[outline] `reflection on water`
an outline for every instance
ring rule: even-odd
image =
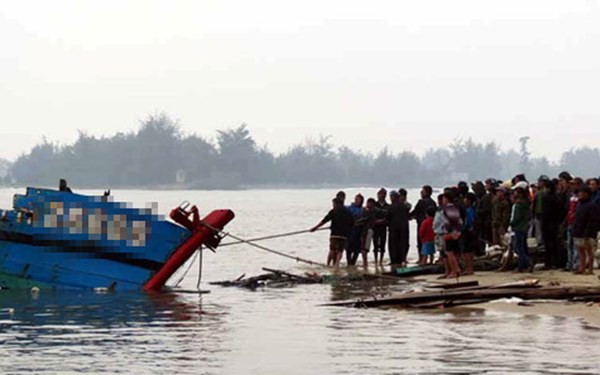
[[[193,372],[197,365],[216,371],[219,367],[212,354],[220,350],[218,336],[224,328],[222,321],[224,313],[206,313],[197,297],[183,297],[172,293],[153,294],[133,293],[104,294],[63,292],[42,292],[37,296],[21,291],[1,291],[0,296],[0,350],[4,359],[0,368],[4,372],[19,371],[27,369],[37,372],[75,371],[140,372],[149,372],[156,368],[171,367],[186,372]]]
[[[205,282],[258,274],[263,266],[289,270],[296,273],[321,271],[242,246],[233,246],[205,256],[203,288],[212,290],[206,295],[168,293],[156,294],[132,293],[103,294],[41,291],[36,297],[25,291],[0,291],[0,373],[45,373],[74,372],[212,374],[316,374],[448,373],[515,374],[530,373],[581,374],[600,373],[600,364],[593,356],[599,343],[600,332],[588,329],[577,320],[542,316],[525,316],[468,308],[448,310],[418,311],[394,309],[355,309],[318,306],[329,301],[382,294],[416,287],[407,283],[392,284],[383,280],[365,283],[344,283],[251,291],[211,286]],[[228,229],[242,236],[259,236],[311,227],[321,218],[329,203],[331,191],[305,191],[185,192],[113,192],[117,197],[140,205],[158,199],[163,213],[186,198],[204,207],[233,207],[238,217]],[[265,241],[268,246],[310,259],[323,260],[327,250],[327,233]],[[197,267],[193,267],[181,286],[191,290],[196,286]],[[0,207],[8,206],[12,192],[0,189]],[[367,196],[376,190],[361,189]]]

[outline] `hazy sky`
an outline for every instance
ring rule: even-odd
[[[518,147],[518,137],[529,134],[533,153],[555,159],[565,149],[586,144],[600,147],[600,2],[565,0],[432,1],[307,1],[224,1],[19,1],[0,1],[0,157],[13,159],[46,136],[50,140],[73,142],[79,129],[98,135],[136,129],[139,119],[152,112],[165,111],[181,121],[183,130],[213,137],[215,129],[247,123],[258,142],[277,152],[286,150],[291,144],[321,135],[332,135],[335,143],[374,152],[386,146],[395,151],[409,149],[422,154],[429,147],[444,145],[458,137],[471,137],[479,141],[497,141],[504,147]]]

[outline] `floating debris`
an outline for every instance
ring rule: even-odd
[[[226,287],[240,287],[254,290],[261,287],[269,287],[273,288],[290,287],[295,285],[308,284],[316,284],[342,282],[359,282],[378,279],[381,276],[374,274],[349,274],[341,276],[335,275],[325,275],[314,273],[306,273],[302,275],[293,274],[285,271],[263,267],[262,270],[268,273],[246,278],[246,274],[242,274],[238,279],[222,281],[210,282],[211,285],[218,285]]]
[[[554,300],[585,300],[591,302],[600,302],[600,287],[567,287],[547,286],[543,287],[538,285],[538,280],[526,280],[520,282],[484,287],[467,287],[456,290],[410,292],[379,299],[363,299],[348,301],[343,301],[326,304],[326,306],[367,307],[392,306],[422,308],[440,308],[479,303],[508,298],[518,298],[522,300],[537,300],[541,299]]]

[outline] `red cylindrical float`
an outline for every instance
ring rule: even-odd
[[[220,230],[234,218],[234,213],[230,210],[217,210],[212,212],[202,220],[208,225],[201,225],[193,231],[190,237],[174,251],[170,258],[166,262],[157,273],[152,276],[145,284],[143,288],[146,291],[156,291],[161,289],[167,281],[193,254],[200,246],[211,240],[214,236],[214,231],[208,227],[216,228]]]

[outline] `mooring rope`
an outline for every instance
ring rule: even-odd
[[[327,264],[291,255],[277,250],[271,249],[261,245],[254,243],[253,240],[247,240],[240,237],[234,235],[227,231],[227,235],[237,241],[238,241],[238,244],[245,244],[267,252],[291,259],[297,262],[305,263],[311,265],[315,265],[320,266],[326,268],[332,268],[332,266],[328,266]],[[219,231],[217,229],[207,225],[210,229]]]
[[[222,236],[228,236],[237,241],[236,244],[246,244],[250,246],[267,252],[303,263],[305,263],[314,266],[318,266],[327,269],[339,269],[339,267],[328,265],[324,263],[307,259],[292,255],[273,249],[254,243],[252,239],[247,239],[234,235],[229,232],[225,232],[201,220],[200,223],[216,233],[220,234]],[[398,281],[397,277],[386,275],[369,273],[367,270],[355,269],[352,271],[360,274],[383,279]],[[291,235],[310,232],[310,230],[291,232]],[[283,235],[277,235],[275,236],[283,237]],[[328,229],[327,227],[322,229]]]
[[[196,287],[197,290],[200,290],[200,286],[202,278],[203,257],[203,250],[201,247],[197,250],[199,254],[199,266],[197,282]]]
[[[254,242],[267,240],[279,238],[292,236],[297,235],[311,233],[311,230],[299,230],[301,231],[296,231],[267,236],[262,237],[258,237],[247,239],[244,241],[236,240],[238,241],[229,242],[219,245],[219,248],[241,244],[249,242]],[[327,230],[330,227],[324,227],[323,228],[319,228],[315,231]]]
[[[182,274],[180,278],[178,279],[174,285],[174,287],[178,287],[187,275],[193,265],[195,261],[198,256],[198,253],[202,251],[202,249],[198,249],[194,254],[194,255],[187,268]]]

